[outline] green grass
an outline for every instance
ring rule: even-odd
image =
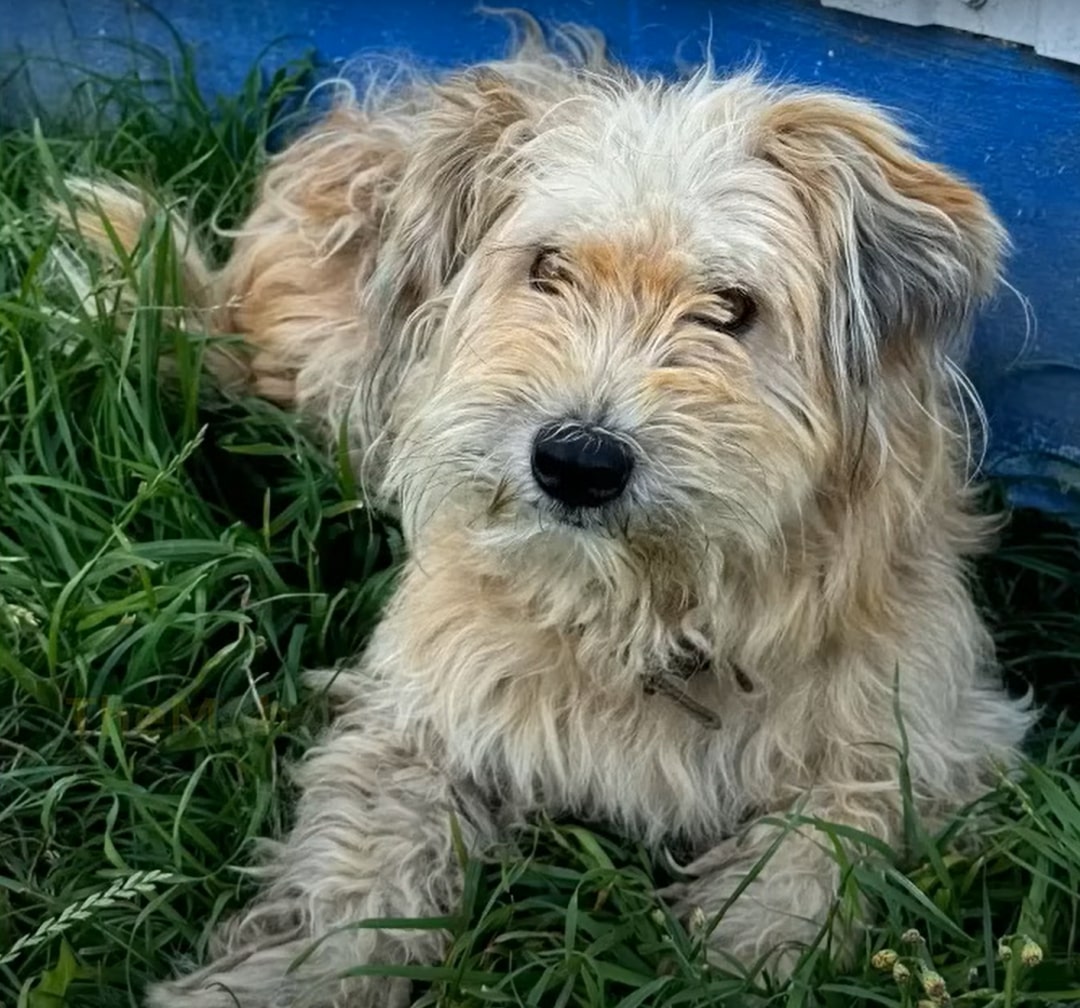
[[[167,222],[156,220],[125,270],[142,306],[118,332],[109,319],[118,299],[116,279],[94,271],[88,301],[51,254],[62,243],[42,203],[58,196],[63,173],[117,172],[185,200],[198,220],[234,221],[248,200],[268,129],[280,127],[311,81],[309,65],[287,67],[263,90],[256,76],[236,99],[204,105],[183,62],[174,73],[164,67],[153,98],[136,80],[96,81],[80,98],[78,119],[0,134],[0,1004],[41,1008],[136,1005],[147,979],[165,975],[175,957],[203,950],[207,929],[251,893],[242,873],[253,838],[285,828],[290,799],[282,768],[310,742],[326,713],[300,683],[303,669],[347,659],[361,646],[391,588],[401,543],[394,527],[368,512],[351,477],[288,416],[263,403],[217,399],[199,378],[202,344],[170,329]],[[978,1007],[1079,1001],[1080,735],[1066,707],[1080,655],[1080,543],[1075,534],[1032,518],[1012,525],[1000,550],[979,568],[979,586],[999,633],[1009,673],[1034,680],[1054,707],[1033,743],[1026,775],[986,797],[980,850],[956,842],[955,828],[921,839],[890,868],[852,867],[844,897],[865,896],[879,921],[851,970],[837,971],[820,949],[809,953],[786,989],[703,962],[700,934],[673,921],[650,894],[662,870],[636,845],[574,824],[539,823],[514,848],[468,863],[463,907],[450,923],[454,941],[445,965],[415,969],[429,1003],[557,1006],[738,1005],[751,995],[789,1006],[916,1005],[932,966],[957,1002]],[[880,949],[894,949],[912,976],[902,983],[870,961]],[[177,360],[178,382],[163,389],[157,363],[164,352]],[[1042,963],[1031,965],[1032,941],[1042,948]],[[923,941],[901,940],[914,927]]]

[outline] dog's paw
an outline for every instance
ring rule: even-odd
[[[706,931],[710,958],[716,965],[741,970],[759,967],[779,981],[790,976],[806,949],[822,941],[836,901],[838,872],[832,859],[809,840],[794,834],[769,855],[767,843],[729,841],[715,847],[683,869],[686,879],[662,889],[659,894],[694,931]],[[845,955],[836,930],[828,939],[833,958]]]
[[[344,983],[300,990],[285,982],[275,989],[262,991],[238,990],[226,982],[192,983],[186,978],[152,985],[146,992],[145,1008],[408,1008],[412,1001],[411,984],[402,978],[352,978]]]
[[[154,985],[146,991],[145,1008],[407,1008],[411,1001],[411,983],[401,978],[371,976],[347,977],[350,960],[341,957],[334,968],[307,969],[299,962],[309,943],[300,941],[288,941],[267,947],[245,949],[224,955],[207,966],[177,979]]]

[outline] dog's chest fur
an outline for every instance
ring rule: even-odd
[[[476,592],[434,577],[416,577],[405,589],[377,632],[365,665],[376,677],[377,708],[423,739],[425,747],[443,753],[450,772],[475,782],[513,816],[540,809],[603,820],[651,843],[675,837],[694,843],[735,827],[754,807],[769,800],[764,784],[775,777],[763,728],[774,705],[765,691],[750,689],[746,678],[730,668],[708,664],[688,675],[685,667],[650,677],[638,650],[589,654],[573,637],[486,609]]]

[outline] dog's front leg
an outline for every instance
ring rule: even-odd
[[[370,964],[437,961],[446,941],[443,931],[349,927],[372,918],[428,918],[454,912],[460,889],[460,867],[454,831],[468,847],[491,840],[492,823],[482,802],[445,776],[436,754],[424,752],[414,739],[368,718],[340,718],[329,738],[309,755],[298,773],[302,791],[295,826],[285,842],[275,845],[265,873],[267,881],[255,904],[220,931],[211,947],[213,962],[195,973],[151,988],[147,999],[151,1008],[380,1008],[409,1003],[409,984],[397,979],[341,976],[349,968]]]
[[[827,829],[830,823],[853,827],[872,836],[891,838],[898,826],[897,808],[888,800],[854,811],[848,802],[831,802],[828,796],[813,794],[787,811],[752,822],[745,830],[709,849],[684,869],[689,880],[676,883],[662,892],[684,919],[704,918],[710,929],[708,944],[719,960],[745,967],[763,960],[772,976],[783,979],[791,973],[804,949],[824,937],[834,959],[842,961],[850,954],[860,923],[848,917],[838,902],[842,863],[863,854],[862,845],[852,843],[849,836],[839,839]],[[830,935],[823,932],[831,924]]]

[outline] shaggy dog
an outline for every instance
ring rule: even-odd
[[[368,485],[399,510],[412,556],[363,659],[332,680],[337,719],[297,772],[302,791],[292,832],[273,847],[259,897],[215,938],[208,967],[150,990],[155,1008],[388,1005],[408,1001],[405,982],[339,975],[355,963],[437,961],[443,939],[429,931],[334,929],[370,917],[412,918],[453,912],[462,882],[452,834],[477,851],[497,842],[535,811],[600,820],[657,847],[677,843],[696,852],[683,880],[665,894],[683,914],[714,914],[744,885],[710,934],[713,947],[746,963],[775,948],[780,973],[830,925],[843,859],[862,856],[859,832],[893,845],[902,841],[905,773],[919,814],[932,826],[978,796],[1012,760],[1031,717],[999,684],[990,640],[966,585],[965,558],[980,546],[987,524],[973,513],[956,354],[979,302],[995,288],[1005,235],[982,198],[946,171],[916,157],[906,136],[875,108],[846,96],[765,85],[749,73],[719,80],[709,66],[679,84],[641,78],[608,62],[590,35],[572,31],[551,47],[530,31],[515,56],[427,82],[418,78],[348,98],[272,161],[226,267],[211,273],[183,236],[187,293],[199,325],[245,337],[248,387],[346,433]],[[134,242],[148,210],[144,198],[120,188],[85,183],[82,229]],[[833,923],[836,951],[852,950],[859,922]],[[822,820],[848,827],[842,851],[818,828]]]

